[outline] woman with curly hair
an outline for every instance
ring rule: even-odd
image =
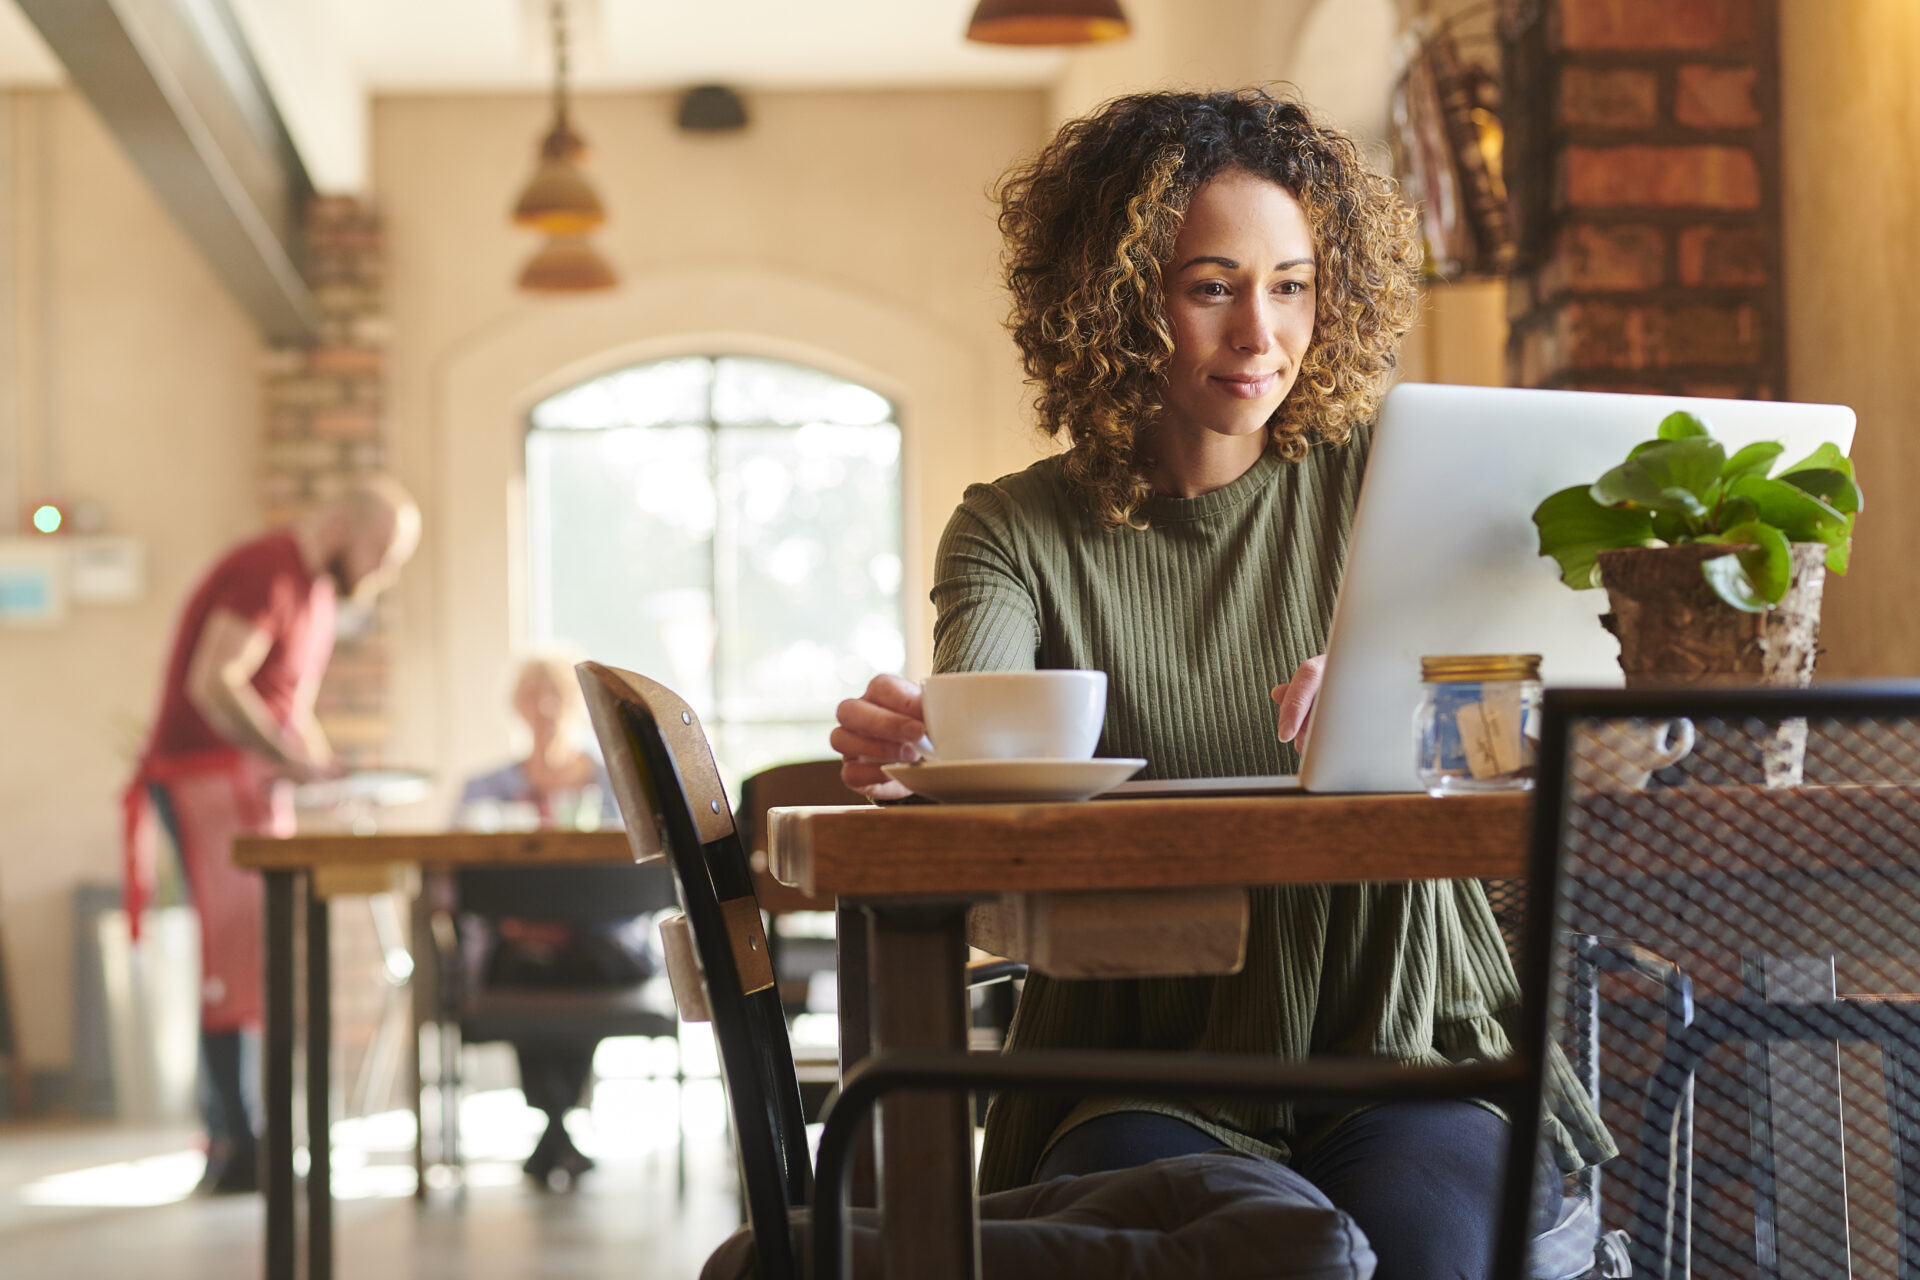
[[[1267,776],[1296,771],[1295,738],[1310,712],[1374,415],[1416,311],[1420,256],[1412,213],[1345,135],[1319,123],[1303,106],[1251,90],[1231,94],[1152,93],[1122,98],[1069,125],[999,188],[1014,332],[1046,431],[1069,447],[1020,473],[968,489],[937,550],[934,591],[936,671],[1087,667],[1109,672],[1110,696],[1100,755],[1145,757],[1154,777]],[[1519,992],[1477,882],[1255,887],[1244,971],[1225,977],[1080,982],[1029,975],[1009,1038],[1012,1047],[1122,1047],[1382,1058],[1412,1064],[1504,1056]],[[1005,1095],[990,1107],[980,1178],[982,1192],[1227,1145],[1289,1163],[1369,1235],[1383,1279],[1483,1275],[1490,1262],[1506,1121],[1474,1103],[1405,1103],[1349,1113],[1278,1104]],[[915,759],[923,728],[918,686],[885,674],[841,706],[832,741],[848,784],[884,801],[905,795],[877,765]],[[1557,1164],[1567,1173],[1613,1154],[1606,1132],[1575,1090],[1561,1089],[1545,1130]]]

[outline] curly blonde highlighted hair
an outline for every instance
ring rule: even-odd
[[[1068,438],[1067,473],[1103,525],[1131,524],[1150,491],[1136,433],[1158,416],[1174,343],[1165,309],[1162,275],[1194,192],[1216,173],[1236,167],[1271,180],[1292,194],[1307,214],[1315,249],[1317,304],[1313,339],[1293,387],[1268,423],[1269,447],[1282,458],[1299,460],[1315,442],[1344,443],[1353,427],[1371,420],[1396,362],[1399,343],[1416,319],[1421,258],[1413,214],[1391,180],[1371,169],[1347,134],[1317,122],[1301,104],[1251,89],[1207,94],[1159,92],[1122,97],[1065,126],[1037,156],[1006,174],[997,188],[1007,281],[1013,300],[1009,325],[1038,396],[1039,427],[1046,435]]]

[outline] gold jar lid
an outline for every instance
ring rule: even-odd
[[[1421,661],[1423,683],[1442,683],[1497,681],[1539,681],[1541,654],[1471,654],[1424,656]]]

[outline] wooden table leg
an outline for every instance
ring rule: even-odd
[[[296,1261],[293,1147],[294,947],[294,871],[272,870],[264,873],[265,917],[264,1097],[266,1109],[264,1141],[264,1186],[266,1206],[265,1273],[267,1280],[294,1280]]]
[[[866,911],[841,901],[836,907],[836,978],[839,1033],[839,1069],[842,1082],[848,1069],[870,1056],[872,1049],[872,1008],[869,996],[869,923]],[[856,1145],[849,1204],[868,1208],[878,1204],[873,1126],[869,1121]]]
[[[309,875],[306,920],[307,961],[306,968],[307,1019],[306,1064],[307,1129],[310,1158],[307,1191],[308,1280],[332,1280],[334,1240],[330,1172],[330,1061],[331,1043],[329,910],[327,900],[315,891]]]
[[[977,1280],[978,1222],[973,1192],[971,1107],[966,1094],[903,1092],[889,1095],[880,1107],[882,1240],[885,1274],[929,1280]],[[965,1052],[968,1041],[968,997],[965,982],[965,902],[871,907],[870,951],[875,1049],[934,1048]]]

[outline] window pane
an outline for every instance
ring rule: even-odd
[[[766,423],[797,426],[813,422],[876,426],[891,421],[893,411],[888,401],[871,390],[819,371],[778,361],[744,357],[722,357],[715,362],[714,420],[721,424]]]
[[[714,362],[705,356],[660,361],[612,373],[551,397],[534,407],[531,417],[535,428],[577,430],[705,421]]]
[[[896,426],[852,427],[814,424],[794,430],[743,427],[720,429],[721,533],[718,549],[720,613],[720,714],[724,719],[785,720],[819,717],[878,670],[897,670],[904,658],[900,619],[899,435]]]
[[[528,437],[528,511],[534,584],[533,632],[538,639],[569,641],[594,659],[640,672],[670,686],[705,715],[712,704],[713,611],[710,590],[715,503],[711,477],[711,432],[700,426],[677,426],[592,432],[534,431]]]

